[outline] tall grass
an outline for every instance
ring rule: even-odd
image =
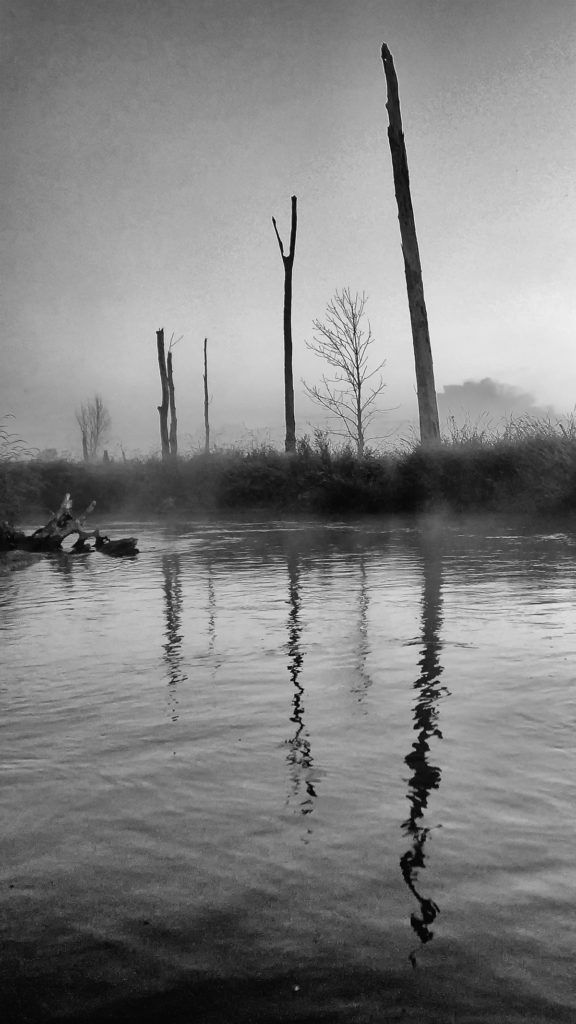
[[[77,511],[95,498],[99,515],[201,515],[254,509],[278,516],[284,513],[341,514],[413,513],[439,508],[457,511],[526,511],[550,513],[576,509],[576,424],[572,418],[561,423],[525,417],[508,422],[497,432],[485,425],[457,428],[453,422],[441,445],[423,450],[414,440],[386,453],[367,452],[361,459],[348,448],[334,448],[324,434],[299,439],[296,454],[286,455],[269,446],[244,450],[222,450],[211,454],[197,453],[166,464],[155,458],[94,465],[61,461],[46,463],[19,460],[0,463],[0,519],[40,519],[58,506],[65,492],[71,492]]]

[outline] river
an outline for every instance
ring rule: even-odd
[[[0,573],[0,735],[2,850],[0,877],[0,1018],[5,1022],[320,1022],[340,1024],[394,1021],[446,1024],[569,1021],[576,1020],[576,529],[431,519],[418,523],[371,520],[345,523],[218,522],[184,525],[105,524],[113,537],[138,533],[140,555],[116,560],[102,554],[45,556],[22,570]]]

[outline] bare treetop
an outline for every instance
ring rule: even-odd
[[[97,458],[101,445],[105,441],[111,427],[111,418],[100,394],[95,394],[91,400],[81,405],[80,410],[76,410],[75,417],[81,432],[83,455],[84,461],[90,461]]]
[[[352,440],[361,456],[364,452],[367,428],[378,411],[374,403],[385,387],[381,371],[385,364],[385,359],[372,369],[368,365],[369,349],[375,340],[368,320],[363,324],[367,299],[365,293],[353,295],[348,287],[338,292],[327,306],[325,319],[312,321],[316,332],[313,341],[306,343],[308,349],[326,361],[335,372],[331,377],[324,375],[320,386],[304,385],[309,396],[333,415],[340,423],[341,429],[333,432]]]

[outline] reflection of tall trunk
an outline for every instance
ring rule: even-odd
[[[299,678],[302,670],[303,656],[301,645],[302,626],[300,619],[300,586],[298,556],[290,552],[288,556],[289,593],[288,642],[287,648],[289,656],[288,669],[293,686],[292,713],[290,720],[296,728],[288,743],[289,750],[287,761],[290,767],[290,778],[293,797],[299,802],[301,814],[306,815],[313,811],[316,794],[313,779],[313,760],[309,735],[304,722],[304,706],[303,702],[304,690]],[[303,782],[305,793],[301,792]]]
[[[423,555],[422,642],[419,677],[415,682],[414,726],[416,738],[405,761],[411,773],[408,783],[409,818],[403,823],[403,833],[411,838],[412,844],[400,860],[403,878],[420,905],[420,913],[411,914],[411,925],[423,944],[434,938],[431,927],[440,909],[432,899],[422,896],[417,886],[420,871],[425,867],[425,846],[431,828],[422,824],[431,791],[438,788],[441,780],[441,769],[429,762],[430,740],[443,738],[438,724],[439,712],[438,703],[448,690],[439,683],[442,670],[439,659],[442,643],[440,636],[442,621],[442,568],[441,555],[424,541]],[[410,958],[415,965],[414,952]]]
[[[366,668],[366,662],[369,651],[368,634],[368,617],[369,601],[365,557],[362,552],[359,564],[360,586],[358,594],[358,633],[356,667],[358,681],[354,684],[352,692],[356,694],[359,703],[363,703],[367,690],[372,686],[372,680]]]
[[[172,721],[177,721],[177,690],[178,684],[183,682],[188,678],[182,669],[182,653],[181,649],[182,641],[181,627],[182,609],[182,596],[180,556],[175,553],[170,555],[166,555],[162,557],[163,583],[166,628],[165,632],[166,642],[163,646],[170,694],[171,712]]]

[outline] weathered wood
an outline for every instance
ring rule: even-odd
[[[167,460],[170,456],[170,447],[168,429],[169,389],[165,350],[164,339],[164,329],[156,331],[158,360],[161,383],[162,395],[162,400],[161,405],[157,407],[159,412],[160,424],[161,452],[163,460]]]
[[[284,369],[285,391],[285,417],[286,427],[285,448],[286,452],[294,452],[296,446],[293,376],[292,309],[292,289],[293,267],[297,226],[297,196],[291,196],[291,227],[289,251],[286,255],[278,230],[275,218],[272,219],[283,262],[285,275],[284,288],[283,324],[284,336]]]
[[[381,54],[387,86],[387,107],[389,118],[388,136],[392,160],[394,182],[400,228],[412,332],[418,397],[421,444],[428,445],[438,443],[440,436],[439,421],[427,313],[424,296],[422,273],[410,188],[408,165],[402,125],[397,78],[392,56],[387,46],[383,43]]]
[[[169,443],[170,455],[174,460],[177,456],[178,451],[177,434],[177,420],[175,398],[175,392],[173,378],[173,372],[172,351],[169,349],[167,360],[167,378],[169,393],[170,424],[169,437]]]
[[[95,509],[96,501],[91,502],[81,515],[75,518],[72,512],[72,503],[70,494],[66,494],[58,510],[51,517],[47,523],[29,535],[5,523],[0,525],[0,550],[21,550],[37,552],[61,551],[63,540],[70,535],[77,534],[79,539],[73,547],[77,551],[87,551],[86,540],[96,534],[86,529],[85,518]]]
[[[207,353],[207,345],[208,339],[204,338],[204,373],[203,377],[204,387],[204,413],[205,435],[205,451],[208,455],[210,451],[210,437],[209,414],[208,372]]]

